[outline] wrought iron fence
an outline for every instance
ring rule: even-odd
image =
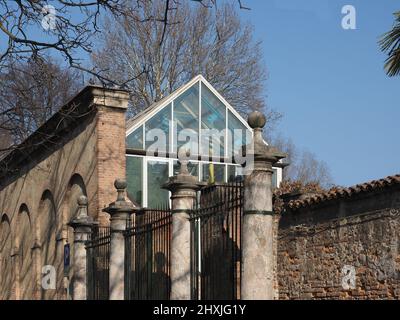
[[[240,299],[241,245],[241,228],[243,209],[243,185],[241,181],[237,181],[226,184],[208,186],[202,189],[196,207],[190,213],[191,227],[191,291],[192,299],[207,299],[211,300],[222,299],[236,300]]]
[[[170,296],[170,248],[172,229],[171,210],[167,206],[157,209],[145,209],[134,214],[124,234],[125,240],[125,300],[168,300]]]
[[[111,232],[109,227],[95,227],[92,232],[91,239],[87,241],[86,245],[87,255],[87,299],[92,300],[109,300],[109,273],[110,251]]]

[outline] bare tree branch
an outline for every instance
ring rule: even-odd
[[[24,140],[50,117],[73,95],[78,91],[81,84],[80,80],[81,76],[77,71],[70,70],[60,68],[57,63],[49,58],[46,60],[37,57],[26,62],[8,61],[8,67],[0,72],[0,80],[2,84],[0,88],[0,131],[3,136],[7,136],[9,144],[3,144],[2,149],[13,148]]]
[[[270,138],[271,143],[279,149],[288,154],[288,157],[284,160],[290,164],[284,170],[284,180],[302,184],[303,185],[311,184],[312,185],[316,185],[323,189],[330,189],[334,184],[328,165],[323,161],[319,159],[311,152],[305,149],[300,149],[294,144],[292,140],[281,136]]]
[[[237,14],[237,5],[225,3],[214,10],[209,10],[209,3],[202,2],[205,6],[198,7],[188,3],[177,4],[171,0],[168,15],[168,23],[167,28],[154,19],[143,22],[146,17],[155,17],[165,14],[165,0],[154,0],[143,5],[139,11],[131,10],[117,19],[108,16],[103,26],[110,32],[97,38],[102,48],[92,55],[94,65],[102,77],[112,79],[118,83],[124,83],[131,94],[131,104],[130,113],[135,113],[144,109],[168,94],[198,74],[203,74],[230,103],[243,113],[256,109],[265,111],[269,115],[271,125],[280,115],[265,106],[264,88],[266,73],[262,57],[261,44],[253,40],[253,30],[251,26],[242,22]],[[147,71],[135,78],[143,70]]]
[[[105,31],[100,28],[99,19],[106,14],[110,14],[113,18],[117,18],[128,13],[140,12],[144,6],[148,5],[153,0],[26,0],[18,0],[14,1],[0,0],[0,31],[6,40],[0,47],[0,69],[6,66],[7,58],[25,60],[45,52],[52,51],[57,53],[71,66],[97,76],[99,75],[96,70],[85,67],[80,60],[82,53],[90,54],[93,49],[93,39],[96,34]],[[153,21],[163,26],[163,31],[159,45],[161,46],[168,28],[171,24],[170,19],[171,12],[184,5],[184,1],[172,0],[163,0],[164,10],[157,15],[142,16],[139,21],[144,22]],[[216,5],[216,0],[191,0],[204,6],[211,7]],[[112,79],[105,79],[99,76],[99,80],[112,83]],[[238,1],[240,8],[247,9],[242,3]],[[139,72],[136,77],[140,76]]]

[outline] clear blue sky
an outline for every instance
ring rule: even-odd
[[[392,13],[400,8],[400,2],[396,0],[264,0],[248,1],[243,2],[251,7],[252,11],[242,11],[241,15],[254,25],[257,39],[262,40],[265,60],[269,72],[266,92],[269,106],[282,112],[285,115],[278,128],[283,135],[291,138],[299,147],[309,149],[328,164],[336,185],[350,185],[373,179],[377,179],[400,172],[400,77],[388,79],[383,70],[385,55],[378,49],[377,40],[380,35],[392,27],[394,19]],[[357,30],[345,30],[341,28],[342,7],[349,4],[356,8]]]

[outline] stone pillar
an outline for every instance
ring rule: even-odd
[[[171,191],[172,211],[172,231],[171,254],[171,266],[170,270],[171,284],[171,300],[189,300],[191,297],[190,272],[191,268],[190,259],[190,231],[189,210],[193,209],[196,197],[196,192],[199,188],[198,179],[190,174],[187,167],[188,161],[184,160],[180,160],[180,173],[176,176],[170,177],[164,188]]]
[[[272,166],[286,155],[265,143],[262,136],[262,128],[265,126],[266,120],[265,116],[259,112],[252,112],[247,119],[250,126],[254,131],[253,143],[245,147],[246,159],[252,159],[251,166],[248,161],[245,168],[244,189],[244,213],[242,229],[242,261],[241,298],[246,300],[271,300],[276,297],[275,272],[275,261],[277,257],[274,235],[274,220],[272,202]]]
[[[78,213],[76,217],[69,222],[69,224],[74,230],[74,245],[73,270],[73,289],[72,296],[73,300],[86,300],[87,290],[87,262],[86,241],[90,239],[90,234],[95,223],[91,217],[89,217],[87,211],[88,201],[86,196],[83,195],[78,198]]]
[[[126,230],[127,223],[134,210],[134,205],[130,202],[125,200],[125,191],[127,184],[125,180],[117,179],[114,183],[115,188],[117,189],[117,200],[109,205],[107,208],[102,210],[110,214],[111,239],[110,248],[109,284],[109,300],[124,300],[124,268],[125,248],[125,244],[123,232]]]

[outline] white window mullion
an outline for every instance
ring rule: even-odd
[[[170,145],[169,150],[172,154],[174,151],[174,117],[174,99],[171,103],[171,114],[170,131]]]
[[[198,166],[199,170],[198,168],[199,174],[199,181],[202,181],[203,177],[203,171],[202,166],[203,162],[199,161],[199,168]]]
[[[169,160],[168,158],[169,168],[169,175],[170,177],[174,175],[174,168],[173,163],[174,165],[174,159],[170,158]],[[172,194],[169,190],[169,195],[168,200],[170,208],[172,207],[172,202],[171,198]]]
[[[146,150],[145,137],[145,123],[143,123],[143,150],[147,151]]]
[[[202,97],[201,99],[202,91],[202,82],[200,79],[199,84],[199,121],[198,138],[198,154],[200,155],[202,151],[201,148],[201,140],[202,116]]]
[[[147,171],[147,157],[143,157],[143,197],[142,201],[143,207],[147,207]]]
[[[227,159],[229,155],[228,154],[228,109],[225,105],[225,131],[226,129],[225,134],[224,151],[225,159]]]
[[[168,159],[169,171],[169,175],[170,177],[174,175],[173,168],[173,159]]]

